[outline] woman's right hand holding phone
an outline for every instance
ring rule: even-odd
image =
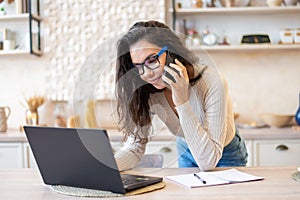
[[[165,72],[163,77],[162,78],[167,85],[169,85],[170,88],[172,92],[172,99],[175,106],[179,106],[183,104],[187,101],[188,101],[188,94],[189,80],[186,68],[178,59],[175,59],[175,63],[170,63],[169,66],[165,66]]]

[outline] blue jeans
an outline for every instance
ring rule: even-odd
[[[228,145],[224,147],[222,154],[222,156],[218,163],[216,167],[222,167],[241,166],[245,166],[247,162],[248,153],[247,152],[246,146],[244,141],[240,136],[237,129],[235,137],[233,139]],[[178,165],[180,168],[189,167],[198,167],[198,166],[193,157],[189,149],[187,144],[183,138],[179,137],[177,137],[176,141],[177,145],[178,159]]]

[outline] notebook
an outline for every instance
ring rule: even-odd
[[[163,181],[161,177],[155,177],[139,175],[124,174],[120,174],[113,153],[109,138],[106,130],[92,129],[78,129],[66,128],[46,127],[24,126],[25,133],[42,177],[45,184],[50,185],[60,185],[100,190],[109,191],[116,193],[124,194],[129,191]]]
[[[167,176],[166,178],[171,181],[175,182],[183,186],[191,188],[211,186],[218,185],[236,183],[251,181],[260,180],[264,179],[264,177],[256,176],[243,172],[233,168],[233,169],[224,170],[222,171],[202,172],[191,174],[187,174],[171,176]]]

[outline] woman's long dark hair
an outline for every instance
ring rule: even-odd
[[[193,72],[193,66],[198,60],[182,43],[181,39],[176,34],[171,31],[169,27],[164,24],[157,21],[147,21],[145,22],[136,22],[123,37],[117,42],[116,81],[117,112],[119,117],[119,129],[125,133],[125,140],[129,135],[134,134],[135,138],[146,139],[148,135],[148,128],[151,123],[150,108],[148,101],[151,93],[160,92],[162,91],[147,83],[142,80],[139,75],[135,74],[132,69],[132,62],[130,54],[130,47],[142,39],[159,47],[168,46],[168,53],[180,60],[187,69],[190,80],[190,84],[192,85],[202,76],[199,73],[195,78]]]

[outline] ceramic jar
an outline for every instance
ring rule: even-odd
[[[293,40],[294,38],[294,43],[299,44],[300,44],[300,28],[296,28],[298,29],[294,29],[294,33]]]
[[[267,0],[267,5],[270,7],[282,6],[281,5],[283,1],[284,0]]]
[[[193,0],[192,3],[193,8],[201,8],[203,4],[202,0]]]
[[[235,0],[235,7],[245,7],[250,5],[251,1],[252,0]]]
[[[223,7],[235,7],[235,0],[221,0],[221,3]]]
[[[293,29],[281,29],[280,31],[280,35],[281,43],[286,44],[291,44],[293,43],[293,39],[294,31]]]
[[[7,120],[10,115],[11,110],[9,110],[11,109],[7,106],[3,107],[0,107],[0,132],[6,132],[7,130]]]

